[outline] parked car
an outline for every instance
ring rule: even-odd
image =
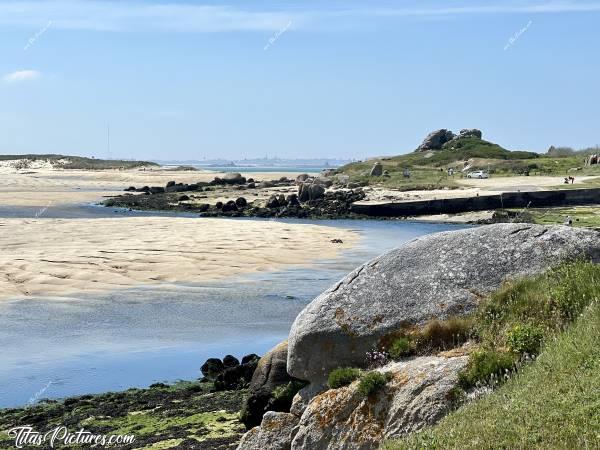
[[[489,178],[489,173],[485,171],[481,170],[476,171],[470,172],[467,174],[467,178],[472,178],[485,179]]]

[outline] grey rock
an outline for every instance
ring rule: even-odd
[[[482,131],[478,129],[464,129],[460,130],[459,135],[455,138],[459,139],[463,138],[474,137],[480,139],[482,138]]]
[[[223,363],[220,359],[216,358],[209,358],[201,367],[201,372],[206,378],[213,379],[215,378],[224,371],[225,367]]]
[[[370,176],[374,177],[377,176],[377,177],[383,175],[383,167],[381,163],[380,162],[376,162],[373,166],[370,172]]]
[[[223,181],[227,184],[242,184],[246,182],[246,179],[239,173],[234,172],[230,172],[225,174],[222,178]]]
[[[296,177],[296,182],[298,183],[302,183],[308,180],[310,177],[308,174],[304,173],[299,175]]]
[[[442,148],[443,144],[451,140],[456,136],[451,131],[446,129],[441,129],[432,132],[426,137],[422,143],[418,148],[417,151],[438,150]]]
[[[259,424],[265,412],[269,410],[289,411],[290,404],[278,404],[273,402],[273,392],[277,386],[287,384],[294,379],[287,373],[287,359],[288,345],[287,341],[283,341],[264,355],[259,361],[249,386],[250,393],[242,408],[241,417],[242,422],[249,428],[253,427]]]
[[[297,416],[287,413],[269,411],[265,414],[260,426],[254,428],[246,433],[242,438],[236,450],[290,450],[290,446],[292,441],[294,430],[299,420]]]
[[[282,205],[280,205],[279,199],[277,195],[271,195],[267,201],[266,206],[268,208],[277,208]]]
[[[294,397],[291,404],[290,413],[296,415],[297,417],[301,417],[308,405],[311,400],[317,395],[327,390],[328,389],[326,384],[322,383],[323,384],[310,384],[301,389]]]
[[[311,302],[298,316],[292,326],[289,337],[288,372],[295,377],[313,382],[324,381],[330,371],[338,367],[363,366],[366,353],[378,344],[382,338],[408,325],[423,325],[432,318],[446,318],[470,313],[476,306],[480,298],[494,291],[507,279],[535,275],[566,260],[585,257],[600,262],[600,233],[594,230],[565,227],[516,224],[496,224],[477,228],[433,234],[416,239],[361,266]]]
[[[322,199],[325,195],[325,188],[323,185],[316,183],[304,183],[298,186],[298,198],[300,202],[304,202],[308,201]]]
[[[226,355],[223,359],[223,364],[225,368],[229,368],[234,367],[239,365],[240,363],[238,359],[232,355]]]
[[[302,415],[290,450],[318,449],[323,450],[367,450],[376,449],[383,440],[400,437],[435,423],[451,410],[450,392],[457,385],[458,373],[468,364],[468,356],[449,358],[430,356],[417,358],[409,361],[393,363],[377,370],[388,374],[391,378],[383,389],[366,398],[358,392],[358,380],[343,388],[327,391],[313,398]]]

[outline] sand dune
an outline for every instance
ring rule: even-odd
[[[92,219],[0,219],[0,298],[58,295],[107,290],[146,284],[207,281],[247,273],[273,270],[293,265],[306,265],[318,259],[335,257],[339,251],[357,242],[358,234],[348,230],[308,224],[292,224],[270,221],[145,217],[141,218]],[[330,243],[331,239],[343,239],[343,244]]]

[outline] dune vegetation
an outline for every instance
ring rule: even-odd
[[[468,368],[460,375],[461,391],[455,394],[464,402],[468,393],[498,387],[494,391],[466,404],[447,416],[438,424],[404,439],[386,442],[385,450],[421,449],[563,448],[597,448],[600,438],[600,266],[584,262],[576,262],[561,266],[537,277],[509,283],[481,304],[474,316],[474,332],[480,348],[471,354]]]

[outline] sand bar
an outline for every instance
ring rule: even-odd
[[[156,168],[143,170],[139,169],[121,170],[83,170],[42,168],[33,170],[17,170],[7,167],[0,167],[0,206],[30,206],[45,207],[53,205],[65,205],[69,204],[99,202],[105,197],[110,197],[121,194],[127,186],[165,186],[169,180],[184,183],[207,182],[224,173],[208,171],[179,171]],[[298,173],[282,172],[251,172],[242,174],[248,178],[252,177],[257,180],[267,180],[278,179],[284,176],[295,178]]]
[[[195,283],[255,272],[261,272],[296,266],[308,265],[318,259],[334,258],[342,249],[355,245],[359,238],[359,233],[344,229],[308,224],[290,224],[272,221],[264,221],[159,217],[132,218],[82,219],[0,219],[0,299],[39,296],[55,296],[160,283]],[[344,244],[331,243],[331,239],[342,239]]]

